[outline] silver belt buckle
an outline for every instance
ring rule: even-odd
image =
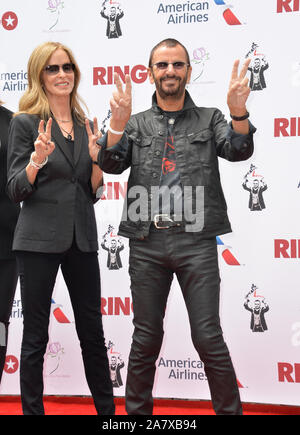
[[[158,214],[154,216],[154,224],[157,229],[167,229],[171,227],[169,226],[158,226],[158,223],[161,219],[159,218],[163,218],[163,220],[169,221],[169,222],[173,222],[173,220],[166,214]]]

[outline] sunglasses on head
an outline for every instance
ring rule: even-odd
[[[52,64],[54,65],[47,65],[44,69],[47,74],[51,75],[55,75],[59,72],[60,68],[61,67],[64,73],[70,73],[74,72],[75,68],[75,65],[72,63],[66,63],[62,65]]]
[[[178,61],[174,62],[158,62],[152,65],[152,67],[154,66],[159,70],[163,70],[167,69],[169,65],[172,65],[175,70],[180,70],[184,68],[186,66],[190,66],[186,62]]]

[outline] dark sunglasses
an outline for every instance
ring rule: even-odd
[[[54,65],[47,65],[44,69],[47,74],[51,75],[55,75],[59,72],[60,68],[61,67],[64,73],[71,73],[75,71],[75,65],[72,63],[66,63],[62,65],[52,64]]]
[[[167,69],[169,65],[172,65],[175,70],[180,70],[184,68],[185,66],[189,66],[190,65],[185,62],[179,61],[175,62],[158,62],[152,65],[152,67],[154,66],[159,70],[163,70]]]

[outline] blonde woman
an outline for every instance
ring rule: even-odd
[[[101,316],[100,278],[97,252],[98,248],[96,222],[93,204],[96,192],[102,182],[102,172],[90,157],[85,122],[85,116],[77,91],[80,78],[80,71],[71,51],[61,43],[47,42],[35,48],[28,62],[28,87],[19,104],[19,111],[12,120],[9,139],[8,172],[8,192],[13,201],[23,203],[14,238],[13,248],[16,253],[19,270],[24,321],[20,369],[22,405],[24,414],[44,414],[43,399],[43,360],[48,340],[48,329],[52,292],[60,266],[69,292],[82,353],[86,377],[98,414],[115,414],[113,395]],[[96,119],[91,127],[95,138],[99,137]]]

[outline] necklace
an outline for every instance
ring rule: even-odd
[[[60,127],[67,135],[67,139],[71,141],[72,139],[72,134],[74,126],[72,126],[72,128],[70,132],[66,131],[61,125]]]
[[[56,120],[57,121],[64,123],[72,122],[72,118],[69,120],[65,120],[59,119],[52,113],[54,117]]]
[[[56,118],[55,117],[56,121],[58,121],[64,123],[72,122],[72,119],[68,120],[63,120]]]

